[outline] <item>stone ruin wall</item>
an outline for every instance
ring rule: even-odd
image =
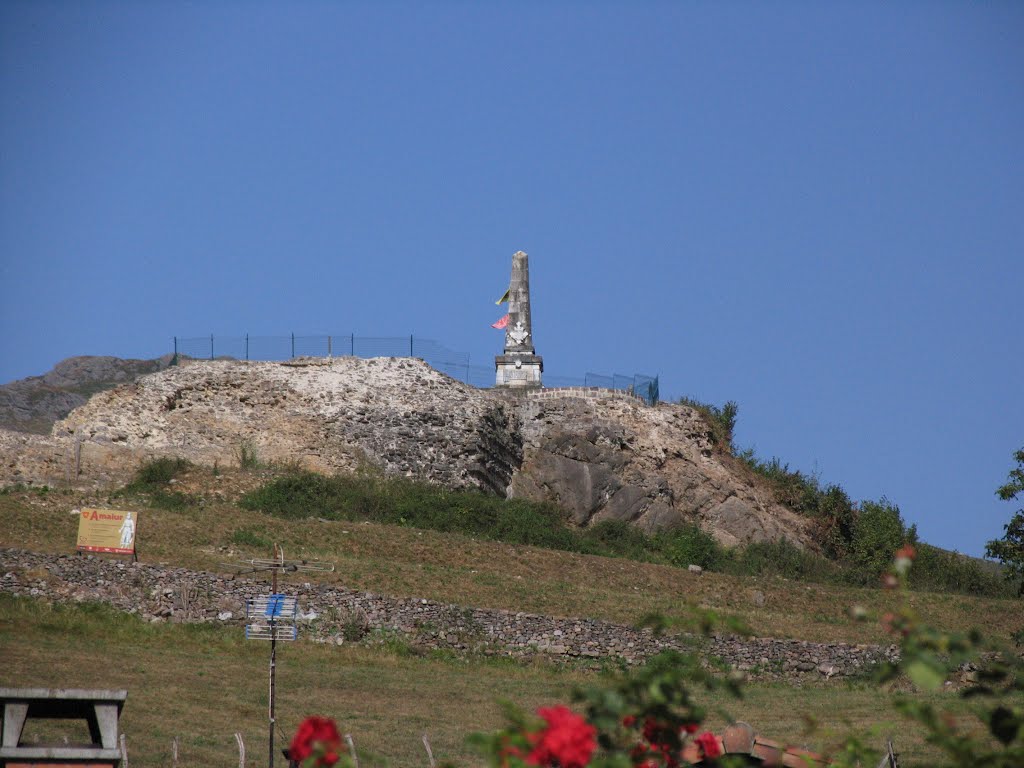
[[[798,546],[814,546],[809,520],[785,508],[715,450],[707,426],[697,412],[683,405],[660,403],[652,407],[628,393],[592,388],[572,388],[519,392],[475,389],[410,358],[304,358],[285,362],[191,361],[98,394],[55,425],[50,437],[0,431],[0,484],[21,482],[102,490],[125,482],[142,461],[161,456],[178,456],[206,466],[237,464],[240,446],[253,448],[262,460],[292,464],[327,473],[347,472],[370,466],[392,475],[413,477],[452,488],[477,488],[496,495],[552,502],[563,508],[574,525],[584,526],[605,520],[628,522],[649,533],[683,523],[697,523],[727,546],[784,539]]]
[[[300,609],[308,618],[300,623],[300,637],[316,642],[340,644],[348,641],[346,628],[355,624],[367,633],[363,642],[374,642],[382,631],[397,633],[415,647],[521,658],[539,657],[567,661],[619,659],[629,664],[639,663],[663,650],[697,651],[708,665],[737,670],[755,678],[803,682],[838,680],[863,675],[880,662],[897,659],[897,646],[854,645],[760,638],[746,639],[722,636],[703,638],[680,634],[658,637],[649,631],[592,619],[559,618],[519,612],[461,606],[414,598],[398,598],[348,589],[337,583],[303,583],[293,574],[278,589],[299,598]],[[248,578],[88,556],[42,554],[13,549],[0,549],[0,592],[58,603],[98,601],[151,622],[211,622],[234,626],[242,632],[245,600],[267,593],[268,585]]]

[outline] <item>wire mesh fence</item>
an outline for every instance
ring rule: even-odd
[[[436,369],[455,379],[478,388],[489,388],[495,385],[495,371],[493,365],[472,364],[468,354],[456,352],[434,340],[417,336],[387,337],[358,336],[352,333],[336,335],[231,336],[174,337],[174,361],[180,358],[282,361],[300,357],[415,357],[423,360]],[[598,387],[631,392],[653,405],[659,398],[659,382],[657,376],[611,374],[606,375],[587,372],[583,377],[544,374],[545,387]]]

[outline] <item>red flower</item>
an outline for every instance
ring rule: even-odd
[[[316,759],[312,768],[328,768],[338,762],[341,745],[341,739],[334,721],[328,718],[313,716],[306,718],[299,726],[289,748],[289,759],[300,763],[312,757]]]
[[[633,715],[627,715],[622,718],[622,725],[625,727],[630,728],[634,725],[636,721],[636,717]]]
[[[903,558],[911,560],[915,559],[916,552],[915,548],[910,544],[906,544],[895,552],[895,559]]]
[[[557,766],[561,768],[584,768],[588,763],[596,747],[596,729],[582,718],[563,705],[550,708],[540,708],[537,713],[547,722],[547,728],[533,736],[537,739],[526,761],[528,765],[539,766]]]
[[[699,724],[696,722],[687,722],[682,726],[682,730],[689,734],[696,733],[699,728]]]
[[[717,738],[710,732],[704,732],[695,738],[694,742],[701,748],[704,757],[711,758],[716,758],[722,754]]]

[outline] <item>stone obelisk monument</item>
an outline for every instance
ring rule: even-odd
[[[529,289],[529,271],[528,256],[525,252],[519,251],[512,255],[512,267],[509,291],[509,304],[508,321],[505,330],[504,354],[495,357],[497,387],[540,387],[542,383],[543,358],[535,354],[532,331]]]

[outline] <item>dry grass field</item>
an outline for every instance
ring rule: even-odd
[[[132,767],[159,768],[170,765],[171,740],[178,737],[181,768],[232,768],[239,763],[233,733],[242,732],[247,750],[247,766],[266,765],[268,645],[244,640],[239,630],[207,625],[152,625],[96,605],[51,607],[32,600],[0,596],[0,652],[4,686],[125,688],[130,692],[122,720]],[[317,645],[300,642],[282,645],[278,657],[278,744],[284,742],[305,714],[332,715],[356,742],[363,766],[427,766],[421,738],[426,733],[437,758],[468,766],[483,764],[464,741],[468,733],[501,727],[500,698],[526,709],[568,700],[572,686],[598,683],[597,672],[540,662],[524,665],[486,659],[414,654],[400,643],[375,647]],[[867,742],[880,745],[890,734],[906,758],[926,763],[932,754],[891,708],[891,694],[865,683],[797,688],[762,684],[748,685],[743,701],[707,695],[701,700],[775,739],[826,751],[849,733],[869,734]],[[27,731],[30,738],[76,741],[82,734],[58,729]],[[725,725],[725,714],[713,715],[710,727]],[[928,696],[961,705],[952,694]],[[815,720],[828,724],[812,731],[808,724]]]
[[[73,552],[78,520],[72,510],[86,505],[139,509],[139,559],[216,571],[222,562],[266,555],[270,542],[282,544],[287,555],[335,562],[337,572],[319,577],[359,589],[473,605],[631,623],[651,611],[685,622],[695,605],[741,620],[758,635],[821,641],[890,642],[875,621],[854,621],[848,609],[858,605],[874,616],[894,607],[897,596],[882,590],[705,573],[699,577],[674,567],[477,540],[464,536],[368,523],[311,520],[287,521],[238,508],[237,498],[265,478],[260,471],[190,472],[176,488],[203,501],[176,511],[142,508],[137,500],[65,491],[10,490],[0,495],[0,545],[46,552]],[[56,606],[0,595],[0,685],[18,686],[128,688],[129,696],[123,719],[132,767],[169,766],[172,738],[179,738],[181,766],[237,766],[236,731],[243,733],[251,766],[266,764],[267,645],[245,641],[237,629],[204,625],[152,625],[97,605]],[[427,733],[437,756],[466,766],[483,764],[464,743],[467,733],[501,726],[499,698],[526,708],[568,700],[572,687],[599,682],[597,671],[540,661],[525,664],[493,659],[417,653],[398,641],[375,647],[317,645],[302,641],[283,646],[279,658],[279,745],[305,714],[331,714],[355,739],[364,766],[426,766],[421,737]],[[866,734],[873,745],[891,733],[906,758],[926,765],[934,754],[892,709],[892,693],[864,680],[806,687],[758,683],[747,686],[744,700],[703,699],[719,712],[709,725],[722,726],[730,718],[751,722],[759,733],[792,744],[826,751],[848,733]],[[1004,639],[1021,625],[1021,602],[917,591],[909,598],[925,620],[948,631],[978,626]],[[963,704],[950,692],[925,696],[962,709]],[[75,734],[49,732],[39,737],[75,739]]]

